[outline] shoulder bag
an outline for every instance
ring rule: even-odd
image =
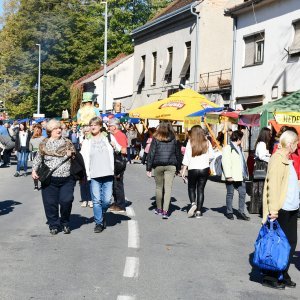
[[[114,174],[117,176],[124,172],[126,169],[127,161],[125,157],[123,156],[121,152],[115,152],[113,148],[114,158]],[[111,143],[111,136],[109,132],[107,136],[109,143]]]
[[[54,172],[55,171],[66,162],[71,158],[69,157],[64,160],[53,169],[52,170],[46,165],[44,160],[44,156],[42,156],[42,160],[36,172],[39,177],[39,180],[43,186],[45,186],[49,185],[51,181],[51,177]]]

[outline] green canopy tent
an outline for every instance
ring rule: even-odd
[[[243,115],[260,115],[260,127],[264,127],[268,125],[269,120],[275,119],[274,118],[274,114],[276,111],[279,112],[300,112],[300,90],[298,91],[293,93],[287,96],[274,101],[268,103],[264,105],[243,111],[240,113],[241,119],[243,119]]]

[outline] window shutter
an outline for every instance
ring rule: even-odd
[[[179,78],[183,78],[185,77],[190,66],[191,52],[191,48],[187,48],[187,54],[186,59],[182,68],[181,72],[179,76]]]
[[[255,37],[253,36],[249,37],[244,39],[245,43],[245,66],[253,65],[255,62]]]
[[[170,56],[168,64],[165,71],[165,77],[170,75],[170,74],[172,70],[172,56]]]
[[[139,87],[141,85],[145,77],[145,68],[143,68],[139,77],[137,84]]]
[[[300,22],[299,22],[292,24],[294,25],[295,33],[293,42],[289,49],[289,54],[293,54],[300,53]]]

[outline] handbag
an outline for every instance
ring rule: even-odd
[[[119,153],[114,152],[114,174],[117,176],[124,172],[126,169],[127,161],[125,157],[119,152]]]
[[[289,261],[290,250],[291,248],[289,243],[285,234],[281,228],[277,220],[271,221],[268,216],[267,222],[261,227],[257,239],[255,243],[255,249],[253,261],[253,264],[262,270],[265,270],[277,272],[283,272],[287,268]]]
[[[73,156],[71,162],[71,167],[70,172],[74,179],[77,180],[84,180],[82,179],[86,178],[86,171],[83,158],[81,154],[77,150],[76,152]]]
[[[256,180],[265,180],[267,174],[266,170],[254,170],[253,175],[253,179]]]
[[[256,180],[265,180],[267,173],[268,163],[264,161],[257,158],[256,157],[255,162],[253,174],[253,179]]]
[[[46,186],[50,184],[51,182],[51,177],[55,170],[56,170],[71,158],[69,157],[67,158],[60,163],[53,169],[52,170],[46,165],[44,160],[44,156],[42,156],[42,160],[36,172],[39,177],[38,181],[39,180],[43,186]]]
[[[120,152],[118,153],[114,151],[114,149],[113,148],[114,154],[114,174],[117,176],[124,172],[126,169],[127,161],[125,157]],[[110,144],[111,144],[111,136],[109,132],[107,136],[107,137]]]

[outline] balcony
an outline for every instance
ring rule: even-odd
[[[201,93],[214,91],[219,90],[227,90],[231,88],[231,69],[224,69],[222,70],[200,74],[199,89]]]

